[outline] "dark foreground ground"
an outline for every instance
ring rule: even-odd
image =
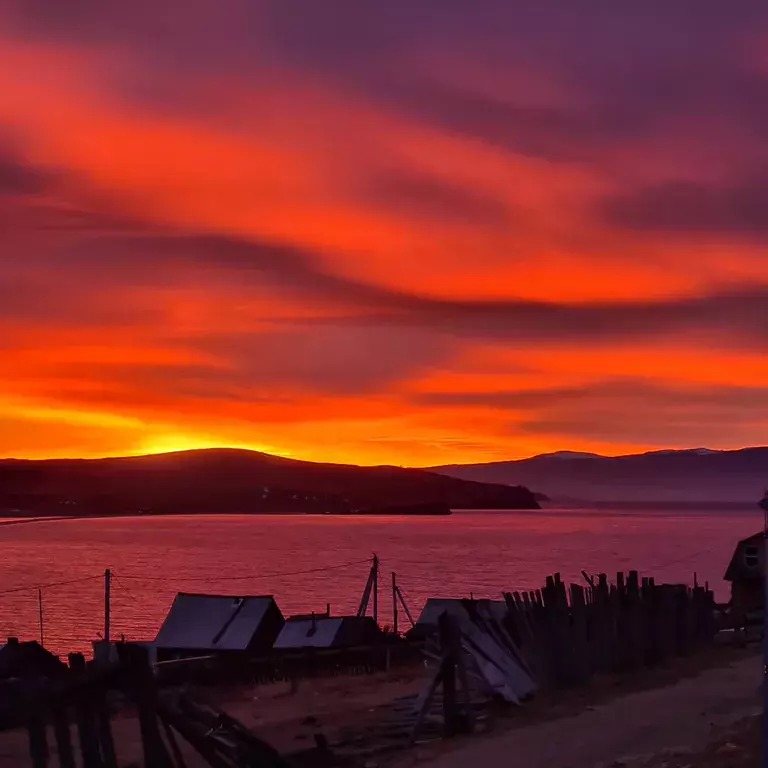
[[[447,768],[524,766],[534,768],[757,768],[759,757],[758,720],[762,663],[755,650],[719,647],[630,678],[614,676],[597,679],[587,688],[538,696],[534,701],[495,719],[484,733],[448,741],[437,741],[397,753],[360,758],[359,765],[380,768],[410,768],[414,765]],[[286,684],[205,689],[202,694],[285,753],[308,748],[320,732],[333,743],[341,732],[356,728],[363,732],[385,716],[389,702],[400,696],[418,691],[424,683],[424,665],[368,676],[349,676],[302,682],[296,691]],[[140,765],[141,755],[138,723],[130,712],[116,715],[113,728],[121,765]],[[0,768],[30,765],[26,732],[0,733]],[[188,768],[203,765],[191,749],[184,749]]]

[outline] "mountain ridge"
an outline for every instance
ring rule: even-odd
[[[451,508],[539,509],[535,496],[526,488],[464,480],[425,470],[391,466],[363,467],[355,465],[308,462],[249,450],[224,448],[191,450],[139,456],[89,459],[0,459],[0,514],[57,515],[227,513],[282,513],[295,512],[340,514],[377,513],[382,509],[401,508],[405,511],[441,504]]]
[[[715,450],[702,448],[654,451],[616,456],[563,455],[569,453],[544,454],[524,459],[463,465],[459,464],[430,467],[432,471],[459,478],[487,482],[523,484],[545,494],[555,503],[559,499],[578,498],[587,502],[612,503],[697,503],[754,503],[768,485],[768,446],[756,446],[733,450]]]

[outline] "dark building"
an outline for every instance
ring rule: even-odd
[[[209,654],[213,652],[244,652],[257,654],[268,652],[284,625],[285,619],[272,596],[232,596],[178,593],[154,641],[159,660],[170,657]]]
[[[56,656],[42,647],[37,641],[19,642],[18,638],[10,637],[4,646],[0,647],[0,680],[21,679],[54,679],[68,672],[68,667]]]
[[[750,612],[758,611],[763,609],[764,551],[764,533],[757,533],[738,542],[724,578],[731,583],[731,603],[734,620],[739,624],[743,624]]]

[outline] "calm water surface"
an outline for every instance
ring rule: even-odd
[[[381,609],[383,624],[391,617],[390,571],[394,570],[415,614],[428,596],[499,596],[502,590],[538,588],[546,576],[558,570],[566,580],[581,581],[580,571],[613,573],[630,567],[663,581],[692,581],[694,571],[724,599],[728,589],[722,578],[736,540],[759,530],[762,520],[758,511],[667,512],[547,510],[532,512],[459,513],[449,517],[371,517],[264,516],[134,518],[44,522],[0,527],[0,637],[15,635],[25,639],[39,638],[37,585],[83,578],[83,582],[43,588],[44,644],[56,653],[90,649],[90,642],[103,628],[103,569],[113,569],[112,633],[135,639],[152,639],[177,591],[231,594],[274,594],[284,614],[323,610],[329,601],[335,613],[356,610],[369,568],[363,560],[377,551],[382,566]]]

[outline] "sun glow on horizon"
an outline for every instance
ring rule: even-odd
[[[259,443],[231,442],[213,439],[209,437],[178,434],[163,434],[151,437],[142,442],[131,455],[149,455],[197,450],[214,449],[237,449],[255,451],[293,459],[292,455],[271,445]]]

